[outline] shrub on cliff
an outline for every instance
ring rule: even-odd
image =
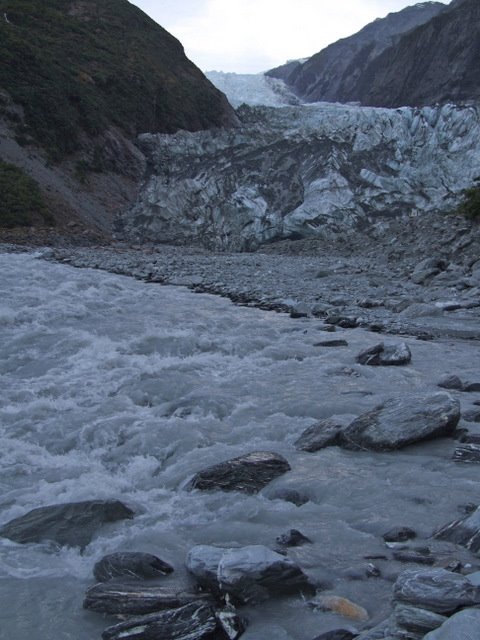
[[[0,227],[12,228],[18,226],[29,226],[33,224],[53,224],[53,219],[48,210],[42,194],[37,183],[20,169],[12,164],[0,161]]]
[[[480,220],[480,178],[476,178],[476,185],[468,189],[463,192],[463,200],[457,208],[455,212],[471,219]]]

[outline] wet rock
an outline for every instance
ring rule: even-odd
[[[312,542],[308,537],[304,535],[299,531],[295,529],[292,529],[286,533],[281,535],[276,538],[276,542],[282,546],[293,547],[300,546],[304,544]]]
[[[438,384],[439,387],[451,390],[456,390],[463,391],[464,387],[463,383],[459,377],[455,375],[448,375],[443,377],[442,377]]]
[[[212,466],[197,473],[187,485],[187,489],[238,491],[251,494],[258,492],[271,481],[290,470],[288,462],[280,455],[268,452],[253,452]]]
[[[413,395],[406,398],[392,398],[357,418],[341,433],[342,446],[352,449],[385,451],[397,449],[413,443],[438,437],[452,436],[460,417],[460,404],[445,392],[431,395]]]
[[[309,502],[309,497],[301,493],[297,490],[284,487],[279,487],[273,491],[268,493],[268,498],[273,500],[274,499],[285,500],[283,501],[289,502],[299,507]]]
[[[424,636],[424,640],[472,640],[478,637],[480,622],[480,609],[466,609],[454,615],[445,621],[440,628],[432,631]]]
[[[424,634],[441,626],[447,619],[446,617],[428,610],[409,605],[401,604],[397,604],[394,610],[394,617],[398,626],[410,631]]]
[[[357,362],[362,365],[379,366],[399,366],[407,364],[411,361],[411,353],[407,343],[401,343],[396,345],[386,346],[382,342],[361,352],[357,357]]]
[[[478,409],[473,409],[462,413],[462,417],[465,421],[475,423],[480,423],[480,410]]]
[[[479,392],[480,390],[480,382],[469,382],[465,383],[464,388],[463,390],[467,392]]]
[[[434,534],[434,538],[451,542],[465,547],[476,554],[480,549],[480,506],[472,513],[461,519],[452,522],[443,527]]]
[[[204,604],[192,603],[183,607],[131,620],[106,629],[102,635],[102,640],[124,640],[129,638],[135,640],[235,640],[240,637],[245,627],[238,619],[239,630],[233,635],[229,634],[220,621],[212,607]]]
[[[416,538],[416,532],[408,527],[395,527],[387,532],[382,536],[385,542],[404,542]]]
[[[83,548],[88,545],[99,528],[105,524],[120,520],[133,518],[135,512],[119,501],[115,500],[107,501],[99,500],[55,505],[37,508],[5,524],[0,530],[0,536],[8,538],[19,543],[33,543],[48,540],[63,546],[77,546]]]
[[[344,329],[355,328],[359,326],[358,323],[357,318],[353,317],[342,316],[336,315],[329,315],[325,320],[326,324],[337,326]]]
[[[348,342],[346,340],[340,339],[335,339],[331,340],[327,340],[318,342],[313,345],[315,347],[329,347],[333,348],[338,347],[348,346]]]
[[[366,621],[370,618],[368,612],[362,607],[345,598],[334,595],[321,595],[310,601],[307,603],[310,607],[324,611],[330,611],[348,618],[359,621]]]
[[[197,580],[200,584],[214,593],[220,592],[229,594],[242,603],[259,602],[268,598],[272,595],[299,592],[310,593],[313,588],[308,578],[294,562],[280,554],[260,545],[255,545],[234,549],[221,549],[204,545],[200,545],[191,549],[187,557],[186,565],[188,570]]]
[[[441,614],[454,612],[457,608],[480,604],[480,588],[474,586],[464,576],[441,569],[427,569],[406,571],[401,574],[394,585],[393,594],[395,601],[409,604]]]
[[[184,592],[170,587],[134,582],[121,582],[111,581],[97,584],[87,590],[83,604],[83,608],[101,613],[141,615],[162,610],[179,608],[193,602],[205,601],[209,595]]]
[[[351,640],[357,636],[353,633],[347,630],[341,629],[337,629],[324,633],[317,637],[313,640]]]
[[[162,575],[166,575],[171,573],[175,570],[167,563],[155,556],[150,554],[137,552],[122,552],[107,555],[95,564],[93,573],[97,582],[106,582],[110,580],[119,578],[138,579],[155,579]]]
[[[468,463],[480,463],[480,444],[467,443],[456,448],[453,454],[452,458],[454,461]]]
[[[331,419],[324,419],[307,428],[295,442],[294,445],[297,450],[309,452],[315,452],[325,447],[340,444],[340,432],[345,429],[345,425]]]
[[[381,572],[379,568],[375,565],[373,563],[369,563],[366,568],[365,573],[366,577],[372,578],[381,577]]]
[[[225,552],[220,561],[217,574],[219,584],[222,590],[241,602],[246,603],[259,602],[266,599],[272,595],[303,592],[308,593],[312,591],[312,585],[308,578],[298,566],[291,560],[261,545],[254,545],[237,549],[232,549]]]
[[[430,549],[407,549],[403,550],[394,551],[393,554],[394,559],[400,562],[407,563],[413,563],[425,565],[434,565],[436,561],[435,557],[431,555]]]

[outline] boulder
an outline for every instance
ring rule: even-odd
[[[37,508],[24,515],[10,521],[0,529],[0,536],[8,538],[19,543],[34,543],[48,540],[63,546],[77,546],[83,549],[88,545],[99,528],[105,524],[120,520],[133,518],[134,512],[120,501],[114,500],[108,501],[98,500],[73,503],[61,504]]]
[[[480,463],[480,444],[472,443],[467,443],[456,448],[451,458],[455,461],[467,463]],[[467,434],[466,438],[470,437]]]
[[[114,553],[103,557],[100,561],[95,564],[93,572],[96,580],[99,582],[106,582],[110,580],[119,578],[132,579],[153,579],[173,572],[175,570],[170,565],[153,555],[145,553],[135,552],[123,552],[121,553]]]
[[[442,377],[438,383],[438,386],[449,390],[453,390],[464,391],[464,384],[458,376],[454,375],[447,375]]]
[[[331,419],[324,419],[307,428],[295,442],[294,445],[297,450],[309,452],[315,452],[325,447],[340,444],[340,434],[345,425]]]
[[[347,448],[359,450],[374,450],[381,451],[394,450],[418,442],[438,437],[452,436],[460,417],[460,403],[444,392],[431,395],[414,395],[407,397],[393,398],[356,418],[341,434],[341,445]]]
[[[417,264],[411,276],[412,282],[416,284],[425,284],[430,280],[441,272],[445,270],[448,265],[443,259],[433,258],[426,258]]]
[[[410,605],[401,604],[397,604],[394,610],[394,617],[398,626],[411,632],[424,634],[442,625],[447,619],[446,617],[428,610]]]
[[[300,546],[304,544],[313,542],[309,538],[296,529],[291,529],[290,531],[277,537],[276,540],[277,543],[283,546],[292,547]]]
[[[233,596],[238,602],[245,603],[259,602],[268,598],[272,595],[299,592],[310,592],[314,589],[308,578],[298,566],[291,560],[280,554],[260,545],[255,545],[234,549],[221,549],[201,545],[192,549],[189,553],[187,559],[187,569],[195,576],[199,583],[214,592],[219,591]],[[215,564],[218,559],[218,564],[215,571]]]
[[[396,527],[391,529],[382,536],[385,542],[403,542],[416,538],[416,532],[412,529],[408,527]]]
[[[445,540],[465,547],[476,554],[480,549],[480,506],[472,513],[461,519],[456,520],[439,529],[434,535],[435,539]]]
[[[288,462],[281,456],[275,453],[267,452],[253,452],[248,454],[214,465],[196,473],[187,485],[187,489],[234,491],[239,491],[250,494],[257,493],[271,481],[290,470]]]
[[[245,628],[241,620],[230,611],[215,611],[211,606],[200,603],[191,603],[180,608],[137,618],[116,625],[106,629],[102,635],[102,640],[124,640],[130,638],[134,640],[207,640],[237,640],[242,634]]]
[[[480,609],[466,609],[457,613],[445,621],[442,626],[424,636],[424,640],[473,640],[479,637],[480,617]]]
[[[404,603],[442,614],[448,614],[453,612],[458,608],[480,604],[480,588],[471,584],[466,577],[443,569],[434,568],[428,569],[405,571],[399,576],[394,586],[393,593],[394,600],[399,603]]]
[[[136,582],[112,582],[96,584],[87,590],[83,604],[83,608],[101,613],[140,615],[170,609],[177,609],[191,603],[202,602],[209,599],[209,595],[184,592],[174,588],[156,585],[147,585]]]
[[[383,342],[382,342],[359,353],[357,357],[357,362],[362,365],[379,366],[399,366],[407,364],[411,361],[411,353],[407,344],[403,342],[396,345],[385,346]]]

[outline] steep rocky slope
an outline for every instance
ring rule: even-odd
[[[425,2],[406,8],[399,12],[389,14],[386,18],[375,20],[353,36],[337,41],[301,64],[290,63],[266,73],[270,76],[283,79],[294,92],[308,102],[324,101],[339,102],[358,101],[357,86],[371,63],[383,52],[397,42],[401,35],[427,22],[445,10],[445,5],[439,2]]]
[[[418,216],[426,212],[451,209],[458,201],[462,189],[469,187],[480,172],[480,111],[476,108],[447,106],[435,108],[390,110],[325,104],[282,108],[245,107],[239,110],[244,125],[232,131],[143,135],[140,142],[153,171],[135,205],[119,222],[126,236],[137,241],[193,243],[217,249],[252,249],[263,243],[279,239],[339,235],[346,237],[355,230],[393,216]]]
[[[225,98],[186,57],[180,43],[141,11],[125,0],[0,0],[0,116],[1,120],[0,157],[23,168],[54,196],[51,203],[57,212],[68,209],[73,217],[100,228],[108,229],[112,215],[101,201],[110,201],[110,193],[118,190],[119,179],[124,196],[113,199],[120,205],[130,202],[143,171],[144,159],[130,142],[141,132],[174,132],[180,129],[195,131],[210,127],[236,124],[236,116]],[[84,193],[92,204],[86,208],[80,202]]]
[[[355,91],[357,98],[364,104],[381,106],[422,105],[448,102],[465,103],[480,100],[480,68],[479,64],[480,40],[480,5],[477,0],[461,0],[454,3],[445,11],[424,25],[405,35],[391,48],[385,51],[373,61],[356,84]]]

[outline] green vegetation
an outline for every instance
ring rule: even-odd
[[[0,85],[25,111],[25,126],[18,125],[17,136],[23,141],[33,138],[47,150],[52,160],[59,160],[82,147],[82,135],[95,136],[111,125],[118,126],[128,137],[144,132],[173,132],[179,129],[197,130],[221,124],[228,107],[223,97],[185,56],[181,44],[142,12],[125,0],[0,0]]]
[[[476,178],[476,186],[466,189],[463,193],[464,197],[463,200],[457,208],[455,212],[471,219],[480,220],[480,178]]]
[[[53,224],[53,218],[49,213],[41,192],[37,183],[20,169],[12,164],[0,161],[0,227],[12,228],[18,226],[28,226],[39,223],[44,224]]]

